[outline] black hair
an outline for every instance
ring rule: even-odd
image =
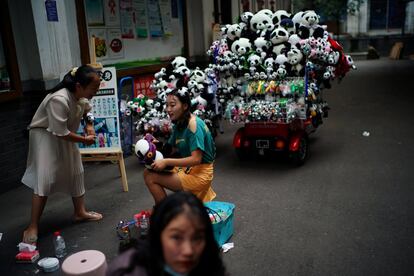
[[[188,125],[189,121],[191,117],[191,101],[190,94],[187,92],[180,92],[180,90],[176,89],[173,90],[173,91],[168,94],[169,95],[173,95],[177,97],[179,101],[183,104],[185,104],[189,107],[185,110],[183,115],[182,118],[174,122],[177,126],[177,128],[181,130],[186,128]]]
[[[71,93],[75,92],[76,88],[76,83],[79,83],[82,87],[86,87],[87,86],[93,81],[94,77],[92,74],[93,73],[99,76],[98,72],[92,67],[88,65],[83,65],[77,68],[78,69],[75,68],[66,73],[61,82],[56,85],[56,86],[49,90],[47,90],[47,93],[53,93],[59,90],[64,88],[68,89]]]
[[[204,228],[205,234],[205,247],[198,264],[189,274],[189,276],[195,275],[200,276],[221,276],[226,275],[225,267],[221,258],[220,251],[217,243],[214,238],[212,225],[210,219],[203,203],[195,196],[189,192],[181,191],[172,194],[163,199],[159,204],[154,207],[154,211],[150,219],[150,226],[148,240],[138,242],[135,254],[131,258],[131,263],[127,268],[119,269],[115,275],[122,275],[126,273],[130,273],[137,265],[145,268],[146,272],[150,276],[165,275],[164,266],[163,251],[161,241],[161,235],[163,231],[173,219],[184,212],[189,212],[197,218]]]

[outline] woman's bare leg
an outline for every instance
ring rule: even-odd
[[[144,181],[150,192],[154,198],[155,204],[159,203],[162,199],[166,197],[166,193],[165,189],[173,191],[178,191],[183,190],[180,179],[176,173],[167,174],[159,173],[146,169],[144,171]]]
[[[103,216],[99,213],[86,211],[86,209],[84,199],[84,195],[77,197],[72,197],[72,199],[74,207],[74,221],[91,220],[98,220],[102,219]]]
[[[23,240],[29,241],[27,239],[33,238],[37,238],[38,232],[38,228],[39,222],[48,198],[47,196],[40,196],[36,194],[33,194],[32,197],[31,221],[29,226],[28,227],[24,232],[23,236]]]

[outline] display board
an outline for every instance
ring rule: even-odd
[[[94,148],[121,148],[120,135],[118,102],[116,70],[115,67],[107,67],[100,70],[101,80],[100,89],[94,97],[90,100],[92,107],[92,112],[95,118],[94,122],[94,126],[96,134],[95,144],[88,146],[82,143],[78,143],[80,150],[85,148],[89,149]],[[77,132],[82,135],[83,135],[85,124],[86,123],[82,122]]]
[[[93,37],[95,40],[95,48],[96,60],[104,64],[111,64],[122,63],[132,61],[163,59],[182,54],[182,50],[184,46],[183,27],[183,0],[84,0],[86,21],[89,41]]]

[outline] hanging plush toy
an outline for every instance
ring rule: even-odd
[[[156,150],[156,147],[154,143],[155,139],[151,134],[146,134],[142,139],[138,140],[136,144],[135,145],[135,153],[141,162],[144,163],[147,168],[151,168],[151,164],[156,160],[164,159],[162,153]]]

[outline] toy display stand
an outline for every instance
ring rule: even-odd
[[[239,159],[242,160],[247,160],[252,153],[258,153],[260,156],[269,151],[278,152],[287,152],[293,164],[298,166],[304,164],[309,152],[309,143],[308,138],[311,133],[315,132],[316,128],[312,122],[312,118],[307,116],[306,106],[300,110],[300,115],[293,119],[289,119],[286,109],[282,110],[283,116],[274,121],[266,121],[246,122],[243,127],[239,128],[235,134],[233,140],[233,146]],[[307,84],[308,80],[305,73],[304,81],[305,87],[305,99],[307,96]]]
[[[132,116],[127,116],[121,112],[121,102],[123,99],[127,102],[134,98],[134,78],[130,76],[120,78],[118,88],[118,101],[120,124],[121,143],[124,154],[127,156],[132,154],[132,148],[134,143],[133,138],[133,123]],[[123,93],[122,88],[130,82],[131,88],[127,93]]]
[[[82,157],[82,161],[87,162],[106,161],[117,162],[119,167],[123,189],[124,192],[128,192],[128,185],[123,154],[122,148],[87,148],[83,149],[79,149]]]

